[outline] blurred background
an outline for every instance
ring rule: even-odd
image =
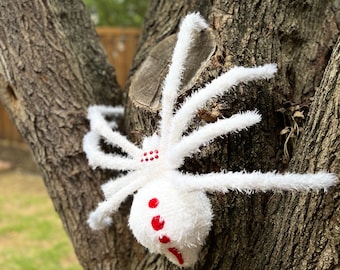
[[[75,256],[70,242],[67,236],[48,196],[36,165],[33,160],[28,147],[12,122],[4,106],[0,103],[0,237],[0,269],[9,270],[69,269],[81,269]],[[116,69],[117,80],[121,87],[124,88],[136,49],[148,2],[147,0],[84,0],[90,14],[100,40],[107,53],[109,60]]]

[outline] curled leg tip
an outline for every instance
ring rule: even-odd
[[[92,230],[100,230],[105,228],[111,225],[112,223],[112,218],[110,217],[104,217],[100,215],[97,212],[93,211],[95,212],[91,212],[87,221],[88,224]]]

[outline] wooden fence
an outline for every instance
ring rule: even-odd
[[[0,139],[9,140],[7,141],[14,142],[19,142],[19,143],[23,142],[23,140],[20,134],[15,126],[12,122],[6,110],[2,104],[0,102]]]
[[[140,30],[135,28],[118,28],[102,27],[98,27],[97,30],[98,35],[103,46],[107,53],[108,58],[116,70],[116,74],[118,83],[124,88],[128,75],[135,53],[140,34]]]
[[[97,27],[97,32],[103,46],[106,51],[109,60],[115,68],[116,72],[117,80],[121,87],[124,87],[128,76],[129,70],[133,60],[139,37],[140,33],[140,29],[130,28]],[[11,143],[24,143],[23,139],[12,122],[7,112],[0,102],[0,139],[5,140]]]

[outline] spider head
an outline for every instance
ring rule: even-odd
[[[138,241],[152,252],[163,254],[172,262],[180,266],[190,266],[194,264],[198,258],[198,254],[211,227],[212,214],[211,205],[209,200],[204,192],[188,192],[178,187],[171,179],[180,177],[180,174],[169,170],[168,173],[158,174],[158,178],[153,179],[135,194],[131,209],[129,221],[129,225],[134,235]]]
[[[159,151],[160,143],[160,139],[158,135],[157,134],[153,134],[153,135],[144,139],[142,148],[143,150],[142,155],[140,159],[140,162],[144,164],[149,164],[154,162],[155,161],[159,160],[160,155]]]

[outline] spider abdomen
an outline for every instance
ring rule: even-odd
[[[169,180],[156,180],[149,183],[142,188],[135,194],[131,209],[129,223],[131,230],[138,241],[152,252],[164,254],[170,260],[179,265],[188,266],[195,262],[204,240],[208,234],[211,226],[212,215],[211,204],[205,193],[201,192],[189,192],[182,190],[176,186]]]

